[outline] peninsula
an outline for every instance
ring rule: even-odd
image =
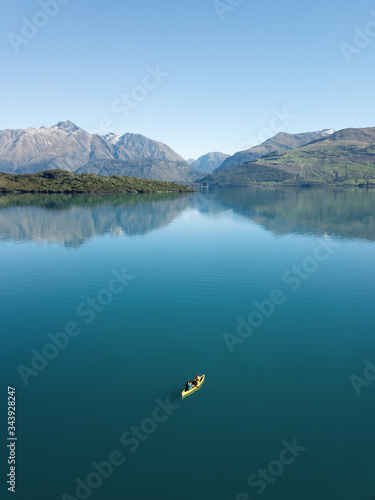
[[[93,174],[76,174],[63,170],[47,170],[31,174],[10,174],[0,173],[0,193],[91,193],[95,194],[108,193],[154,193],[177,192],[193,192],[192,188],[173,182],[168,182],[132,177],[121,176],[115,175],[110,177],[106,177]]]

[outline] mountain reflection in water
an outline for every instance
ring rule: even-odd
[[[4,195],[0,197],[0,239],[14,241],[31,241],[58,243],[75,249],[97,235],[128,236],[143,235],[163,227],[188,211],[195,210],[202,214],[209,215],[230,210],[258,224],[277,235],[296,234],[325,234],[351,239],[375,240],[375,190],[368,190],[353,188],[335,190],[330,189],[270,188],[264,189],[239,188],[211,191],[205,191],[189,194],[101,195]]]

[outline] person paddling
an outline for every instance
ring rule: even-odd
[[[189,382],[191,381],[187,381],[185,385],[185,391],[187,391],[191,389],[193,387],[191,383]]]

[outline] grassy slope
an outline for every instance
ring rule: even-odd
[[[256,163],[267,168],[271,167],[278,168],[295,176],[299,176],[299,181],[326,184],[362,184],[368,182],[375,183],[375,145],[370,145],[366,143],[359,143],[350,141],[334,142],[327,140],[322,143],[320,142],[314,143],[304,147],[281,154],[275,154],[259,159]]]
[[[109,177],[103,177],[92,174],[85,174],[77,175],[64,170],[49,170],[31,174],[25,174],[17,175],[0,173],[0,193],[20,192],[57,193],[141,193],[164,192],[187,192],[192,191],[190,188],[176,183],[117,176]]]
[[[311,133],[292,134],[284,133],[279,133],[266,141],[260,145],[251,148],[247,150],[238,152],[224,161],[218,168],[216,171],[222,170],[230,167],[231,166],[238,165],[243,163],[256,161],[259,158],[271,153],[282,152],[304,146],[314,141],[324,137],[323,132],[313,132]]]
[[[202,182],[215,186],[236,186],[257,185],[265,183],[280,183],[290,185],[302,185],[306,184],[319,185],[375,185],[375,144],[350,140],[327,140],[315,142],[303,147],[283,153],[273,153],[263,157],[254,162],[241,164],[222,171],[218,171],[203,179]],[[279,176],[275,173],[279,170]]]
[[[250,186],[264,183],[271,184],[275,184],[293,180],[295,176],[276,168],[271,167],[265,168],[255,162],[249,162],[236,166],[230,167],[227,169],[217,171],[207,176],[199,182],[206,183],[213,187],[218,186],[222,187],[226,186],[235,187]]]

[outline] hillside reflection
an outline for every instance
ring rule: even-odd
[[[186,207],[185,195],[168,193],[162,194],[128,195],[103,195],[99,196],[89,195],[9,195],[0,197],[0,238],[15,241],[25,241],[29,240],[52,243],[60,243],[68,247],[78,247],[95,236],[109,234],[115,237],[126,234],[130,236],[142,235],[164,226],[177,217]]]
[[[174,194],[116,195],[0,195],[0,239],[11,241],[35,241],[61,244],[73,248],[78,247],[97,235],[128,236],[143,235],[164,227],[180,216],[195,210],[207,216],[230,210],[260,225],[277,235],[296,234],[330,235],[345,238],[375,240],[375,190],[351,189],[330,190],[285,188],[281,189],[255,189],[244,188],[200,192],[188,195]]]
[[[375,190],[366,190],[358,188],[326,189],[276,188],[272,189],[248,189],[222,190],[216,194],[222,205],[233,210],[278,235],[295,234],[329,235],[341,237],[341,238],[375,240]]]

